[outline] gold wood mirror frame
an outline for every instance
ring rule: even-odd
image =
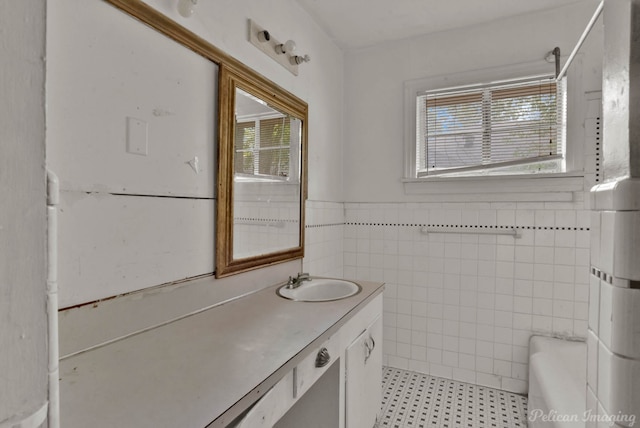
[[[222,63],[219,71],[218,106],[219,112],[218,189],[216,247],[216,276],[219,277],[293,259],[302,258],[304,254],[304,204],[306,197],[306,156],[308,107],[306,103],[273,83],[257,75],[252,70],[229,67]],[[234,215],[235,210],[239,211],[239,202],[237,186],[250,184],[259,185],[260,183],[239,183],[236,159],[239,154],[236,145],[236,127],[240,94],[244,94],[260,103],[299,123],[299,139],[294,143],[299,146],[299,166],[289,181],[262,183],[263,184],[292,188],[296,194],[295,212],[291,220],[293,224],[287,225],[281,219],[275,220],[281,228],[292,227],[297,231],[297,241],[264,253],[250,254],[242,257],[234,246],[237,242],[238,222],[239,215]],[[271,199],[277,199],[277,193],[259,193],[260,204],[268,210],[282,213],[286,209]],[[253,227],[274,229],[273,225],[263,223]],[[287,140],[294,140],[292,128],[291,135]]]
[[[187,48],[219,65],[218,98],[218,164],[216,206],[215,271],[216,277],[222,277],[273,264],[301,258],[304,254],[304,217],[307,188],[307,130],[308,108],[306,103],[246,66],[207,41],[174,21],[141,0],[103,0]],[[234,257],[233,243],[234,239],[234,167],[235,101],[237,88],[265,102],[279,111],[300,120],[299,191],[298,244],[270,252],[244,257]]]

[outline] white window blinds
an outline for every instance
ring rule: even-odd
[[[433,93],[428,92],[418,96],[418,117],[417,166],[418,176],[448,172],[464,171],[544,162],[553,159],[561,158],[563,154],[565,128],[564,123],[564,82],[538,78],[516,83],[488,85],[471,89],[454,89]]]
[[[248,175],[259,175],[275,177],[288,177],[290,172],[290,137],[291,129],[289,117],[284,117],[237,123],[235,131],[235,172]]]

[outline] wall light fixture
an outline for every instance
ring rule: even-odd
[[[283,43],[275,39],[274,35],[251,20],[249,20],[249,41],[255,46],[295,75],[298,75],[298,65],[311,61],[309,54],[299,55],[293,53],[296,51],[296,42],[290,39]]]

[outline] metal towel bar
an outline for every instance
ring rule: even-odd
[[[284,221],[271,221],[249,220],[234,220],[234,224],[237,225],[261,226],[267,227],[284,228],[286,225]]]
[[[488,235],[503,235],[512,236],[515,238],[520,238],[520,234],[517,229],[513,228],[506,229],[494,228],[480,228],[458,227],[432,227],[428,226],[426,227],[422,227],[420,231],[422,234],[437,233],[450,233],[465,234]]]

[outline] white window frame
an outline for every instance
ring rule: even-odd
[[[436,194],[441,195],[440,199],[445,200],[447,195],[475,194],[478,200],[501,200],[495,195],[511,191],[513,195],[525,193],[537,193],[539,194],[520,198],[533,201],[544,200],[572,201],[573,197],[572,192],[584,191],[584,130],[582,125],[584,121],[584,113],[582,82],[582,55],[578,54],[567,74],[566,118],[567,122],[565,155],[563,172],[558,173],[493,175],[489,169],[479,169],[477,175],[463,177],[445,174],[425,176],[418,178],[416,168],[417,96],[429,91],[488,82],[505,81],[530,76],[548,74],[553,65],[544,60],[489,69],[478,70],[407,81],[404,86],[404,118],[405,122],[404,151],[404,186],[406,194]],[[509,200],[510,195],[502,195],[503,200]],[[477,196],[483,193],[489,196]],[[457,200],[454,195],[450,200]]]
[[[299,158],[300,152],[299,147],[289,141],[289,176],[279,176],[263,174],[254,174],[234,173],[236,181],[277,182],[285,182],[295,184],[299,183]],[[236,117],[236,123],[253,123],[256,130],[256,146],[253,151],[254,155],[254,163],[259,162],[260,152],[260,122],[264,120],[281,118],[282,114],[269,114],[267,115],[255,115],[248,117]],[[291,138],[294,138],[294,134],[300,141],[300,130],[299,121],[291,123]],[[234,142],[234,151],[235,149],[235,140]]]

